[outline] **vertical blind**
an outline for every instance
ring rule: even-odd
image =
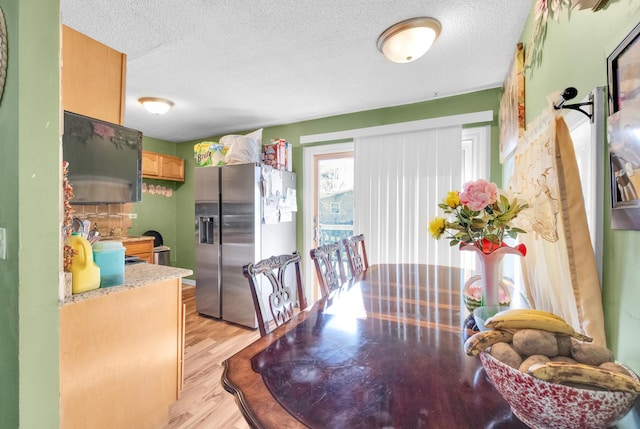
[[[461,189],[462,173],[462,131],[460,126],[376,136],[360,137],[355,139],[354,158],[355,167],[354,200],[354,231],[365,235],[370,265],[380,262],[397,263],[420,263],[461,266],[460,252],[450,250],[449,240],[435,240],[428,233],[428,223],[434,216],[442,216],[442,212],[437,206],[449,191]]]

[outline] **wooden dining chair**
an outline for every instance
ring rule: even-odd
[[[301,256],[297,251],[292,254],[276,255],[260,261],[243,265],[243,274],[248,279],[254,304],[261,336],[265,336],[272,330],[270,321],[265,319],[270,314],[276,328],[293,318],[295,300],[293,287],[295,287],[300,310],[307,308],[303,288],[302,277],[300,267]],[[295,272],[295,285],[288,284],[287,279],[291,277],[287,275],[287,271],[291,266]]]
[[[343,239],[343,244],[345,249],[350,270],[352,276],[358,275],[368,268],[368,262],[365,245],[365,239],[363,234],[359,234]]]
[[[330,292],[339,288],[346,280],[342,258],[341,243],[334,243],[321,246],[310,251],[310,256],[314,263],[315,269],[323,298],[331,293]]]

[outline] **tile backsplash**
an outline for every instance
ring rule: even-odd
[[[132,211],[132,203],[124,203],[122,204],[88,205],[71,205],[74,211],[72,215],[82,220],[90,220],[92,230],[95,224],[102,237],[117,236],[128,236],[128,229],[132,226],[132,221],[129,215]]]

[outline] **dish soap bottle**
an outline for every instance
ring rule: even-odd
[[[72,275],[72,293],[75,294],[85,292],[96,289],[100,286],[100,268],[94,263],[92,248],[88,240],[82,236],[80,232],[73,232],[67,240],[67,244],[77,252],[73,257],[70,268]]]

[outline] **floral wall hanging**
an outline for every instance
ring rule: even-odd
[[[590,9],[595,12],[605,7],[610,0],[536,0],[535,7],[535,13],[532,38],[529,46],[527,49],[527,54],[525,62],[525,70],[537,65],[541,60],[543,46],[547,28],[547,23],[549,19],[554,19],[558,21],[560,13],[564,10],[569,11],[574,8],[581,9]]]
[[[534,21],[532,39],[530,45],[527,49],[527,54],[525,64],[525,69],[535,66],[541,61],[543,44],[546,36],[548,18],[558,20],[560,12],[565,9],[570,10],[572,6],[572,0],[536,0]]]

